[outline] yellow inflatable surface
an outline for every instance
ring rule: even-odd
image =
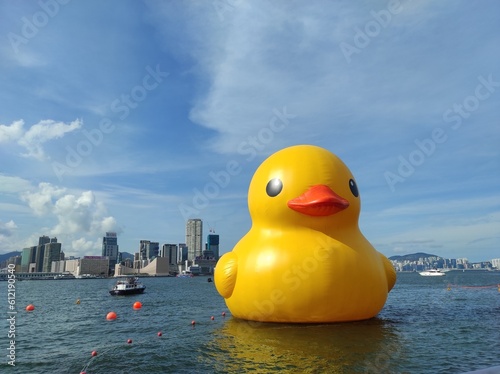
[[[361,320],[373,317],[383,308],[389,292],[396,282],[396,273],[390,261],[380,253],[376,251],[359,230],[360,197],[354,177],[346,166],[337,156],[320,147],[308,145],[297,145],[278,151],[263,162],[255,172],[248,191],[248,202],[252,223],[251,229],[237,244],[232,251],[223,255],[216,265],[214,279],[217,290],[225,299],[227,305],[233,316],[248,320],[268,322],[318,323]]]

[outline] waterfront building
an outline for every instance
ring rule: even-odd
[[[116,232],[106,232],[106,234],[103,238],[102,245],[102,256],[109,257],[109,263],[110,269],[114,269],[115,265],[118,261],[119,249],[117,242],[117,236]]]
[[[35,262],[35,272],[43,272],[43,264],[44,258],[45,244],[51,243],[51,239],[47,236],[43,235],[45,236],[39,237],[39,242],[36,251],[34,264]],[[57,238],[54,238],[55,242],[57,242]]]
[[[159,242],[152,242],[148,240],[141,240],[140,242],[139,255],[139,260],[144,261],[147,263],[154,258],[159,256]]]
[[[50,243],[45,244],[44,247],[43,263],[42,268],[42,272],[51,272],[52,261],[59,261],[61,258],[61,243],[57,243],[57,238],[53,238]]]
[[[500,270],[500,258],[495,258],[497,259],[492,259],[491,261],[492,267]]]
[[[177,268],[178,248],[179,247],[175,244],[164,244],[161,249],[160,256],[161,257],[167,258],[167,260],[169,267],[171,271],[175,272]]]
[[[32,247],[23,248],[21,258],[22,256],[21,263],[21,271],[24,272],[29,272],[30,264],[36,263],[35,262],[37,247],[38,246],[30,246]]]
[[[157,257],[148,264],[144,266],[136,268],[132,268],[119,263],[115,267],[114,277],[132,275],[140,275],[138,274],[153,276],[170,276],[170,271],[169,266],[167,258],[163,257]]]
[[[188,261],[188,249],[187,244],[183,243],[179,243],[178,248],[177,264],[182,263],[184,263],[187,259]]]
[[[203,253],[203,258],[206,259],[213,259],[218,260],[219,258],[219,235],[217,235],[213,232],[207,236],[206,250]]]
[[[186,226],[186,242],[188,249],[188,260],[191,261],[202,256],[202,244],[203,228],[203,224],[201,219],[195,218],[197,219],[188,219]]]
[[[109,273],[109,258],[106,256],[84,256],[82,259],[78,260],[78,265],[76,273],[76,277],[83,277],[87,275],[94,276],[100,276],[107,277]]]

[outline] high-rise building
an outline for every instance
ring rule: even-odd
[[[219,235],[215,234],[216,233],[212,233],[207,236],[207,238],[206,249],[203,254],[203,258],[208,259],[213,259],[218,260],[219,258]]]
[[[29,272],[29,267],[30,263],[35,263],[36,256],[37,246],[31,246],[33,247],[24,248],[22,251],[21,268],[21,272]]]
[[[188,261],[188,248],[186,244],[184,243],[179,243],[178,247],[178,251],[177,262],[180,263],[184,263],[187,259]]]
[[[43,272],[44,258],[45,248],[45,244],[48,244],[52,242],[57,242],[57,238],[50,239],[49,237],[44,235],[45,236],[39,237],[39,242],[36,250],[35,259],[36,266],[35,269],[36,272]]]
[[[178,246],[175,244],[164,244],[161,250],[160,257],[166,257],[168,260],[168,264],[175,269],[176,265],[177,265],[178,253]]]
[[[138,261],[139,259],[140,261],[148,259],[147,258],[147,248],[149,247],[150,241],[148,240],[140,240],[139,257]]]
[[[102,256],[108,257],[110,269],[113,271],[118,259],[119,247],[117,243],[117,236],[116,232],[106,232],[106,236],[103,237],[102,248]]]
[[[42,269],[42,272],[51,272],[52,262],[55,261],[60,261],[61,257],[61,243],[57,243],[57,238],[52,238],[55,240],[51,240],[50,243],[45,244]]]
[[[142,240],[140,241],[140,245],[139,254],[140,260],[150,260],[154,258],[159,256],[159,242],[152,242],[148,240]]]
[[[159,256],[159,242],[150,242],[150,244],[147,252],[147,256],[149,260],[151,260]]]
[[[45,236],[39,237],[39,241],[38,245],[44,245],[53,241],[57,242],[57,238],[53,238],[52,240],[47,236],[43,235]]]
[[[491,260],[492,266],[493,267],[497,269],[500,269],[500,258],[496,258]]]
[[[202,228],[203,224],[201,219],[188,219],[186,226],[186,242],[188,249],[188,260],[192,261],[193,260],[201,256],[202,256],[202,242],[203,229]]]

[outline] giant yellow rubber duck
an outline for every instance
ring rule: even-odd
[[[310,145],[297,145],[280,150],[265,160],[256,171],[251,181],[248,193],[248,204],[253,226],[232,250],[221,257],[216,266],[214,279],[217,290],[223,296],[232,315],[241,319],[266,322],[317,323],[363,320],[373,317],[383,308],[389,292],[396,282],[396,273],[390,261],[370,244],[359,229],[360,198],[357,185],[351,172],[339,158],[325,149]]]

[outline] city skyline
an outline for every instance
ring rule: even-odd
[[[162,257],[177,258],[177,263],[182,263],[187,260],[193,261],[193,258],[189,259],[186,243],[165,243],[160,247],[160,242],[153,242],[149,240],[140,240],[138,250],[134,252],[123,251],[118,254],[126,253],[137,258],[138,261],[146,260],[150,260],[156,257]],[[484,259],[477,261],[471,261],[467,258],[460,258],[444,257],[439,255],[420,252],[390,256],[389,260],[396,266],[396,264],[423,263],[430,264],[437,259],[441,261],[447,266],[447,261],[452,261],[453,267],[458,263],[483,264],[488,262],[497,268],[500,263],[500,258],[494,258]],[[43,250],[39,252],[38,247],[45,249],[46,244],[49,249],[52,244],[58,244],[57,253],[62,255],[61,259],[73,258],[74,256],[65,256],[62,250],[62,243],[58,243],[56,238],[50,238],[45,235],[39,238],[38,245],[25,248],[20,251],[16,251],[24,260],[21,261],[21,271],[25,271],[30,263],[39,262],[41,257],[41,266],[36,265],[36,270],[45,271],[46,263],[47,253]],[[207,254],[217,259],[219,258],[219,237],[212,229],[206,237],[205,248],[200,255],[196,256],[195,260],[205,256]],[[103,244],[110,237],[114,239],[112,245],[118,248],[116,233],[108,233],[103,238]],[[82,257],[100,257],[102,256],[89,256],[85,253]],[[151,253],[150,243],[155,247]],[[102,257],[111,257],[104,255],[104,245]],[[183,246],[186,250],[183,256]],[[189,225],[185,228],[189,231]],[[415,259],[418,254],[419,260]],[[414,259],[408,259],[409,256]]]
[[[133,254],[137,261],[148,261],[157,257],[179,258],[179,263],[188,260],[191,262],[200,258],[209,259],[219,259],[219,235],[211,228],[205,242],[203,240],[203,221],[200,219],[190,219],[186,224],[185,240],[176,244],[168,243],[163,243],[160,249],[160,242],[143,239],[139,240],[139,247],[137,251],[128,252],[119,250],[118,239],[116,232],[106,232],[102,239],[102,245],[101,256],[89,256],[92,257],[105,257],[109,259],[109,267],[112,272],[120,257],[120,254],[125,253]],[[57,238],[52,238],[45,235],[38,238],[38,246],[32,246],[23,248],[20,252],[24,259],[21,263],[22,267],[22,271],[28,271],[29,265],[35,262],[36,271],[40,271],[47,272],[51,262],[66,258],[62,249],[62,243],[58,243]],[[188,251],[189,247],[188,242],[193,248]]]
[[[60,239],[68,256],[101,255],[103,233],[116,231],[123,251],[134,252],[140,239],[183,243],[187,219],[200,218],[220,235],[220,254],[231,251],[252,225],[247,206],[247,189],[255,171],[268,155],[293,144],[316,144],[338,155],[354,174],[361,198],[359,226],[370,243],[385,256],[422,251],[437,252],[446,257],[468,257],[472,262],[500,256],[500,190],[500,132],[498,128],[500,85],[500,26],[495,15],[500,12],[500,2],[379,1],[315,3],[311,2],[222,1],[210,2],[120,2],[72,2],[52,0],[28,2],[1,2],[0,47],[0,159],[0,252],[5,253],[31,246],[44,234]]]

